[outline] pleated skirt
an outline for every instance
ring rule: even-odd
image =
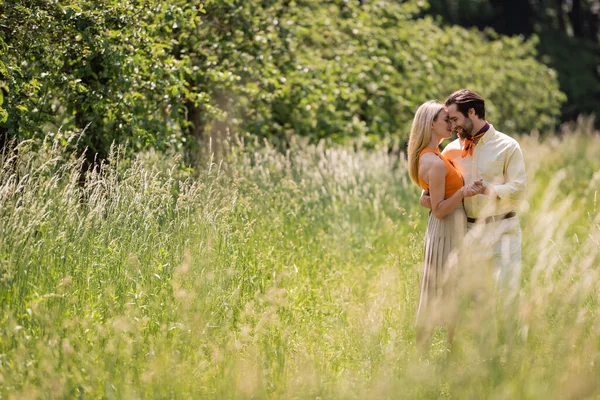
[[[460,248],[467,231],[467,224],[465,211],[462,204],[442,219],[438,219],[430,212],[425,236],[423,270],[420,297],[416,320],[417,327],[430,327],[446,325],[455,320],[458,303],[456,296],[456,281],[458,273]]]

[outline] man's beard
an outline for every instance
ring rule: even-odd
[[[473,124],[471,119],[467,117],[464,122],[462,128],[458,130],[457,131],[458,136],[463,139],[472,137],[473,129]]]

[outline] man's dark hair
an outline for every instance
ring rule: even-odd
[[[477,116],[482,119],[485,119],[485,102],[483,98],[476,93],[470,90],[466,89],[461,89],[451,94],[447,99],[445,103],[446,107],[456,103],[457,110],[461,112],[465,117],[468,117],[468,112],[470,108],[473,108]]]

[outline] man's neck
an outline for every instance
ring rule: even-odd
[[[484,119],[478,119],[473,121],[473,128],[472,135],[474,135],[478,132],[485,126],[486,122],[486,120]]]

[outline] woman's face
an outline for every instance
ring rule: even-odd
[[[437,119],[433,121],[432,126],[433,133],[441,139],[446,139],[450,138],[452,134],[450,122],[448,116],[448,112],[444,109],[442,109],[437,116]]]

